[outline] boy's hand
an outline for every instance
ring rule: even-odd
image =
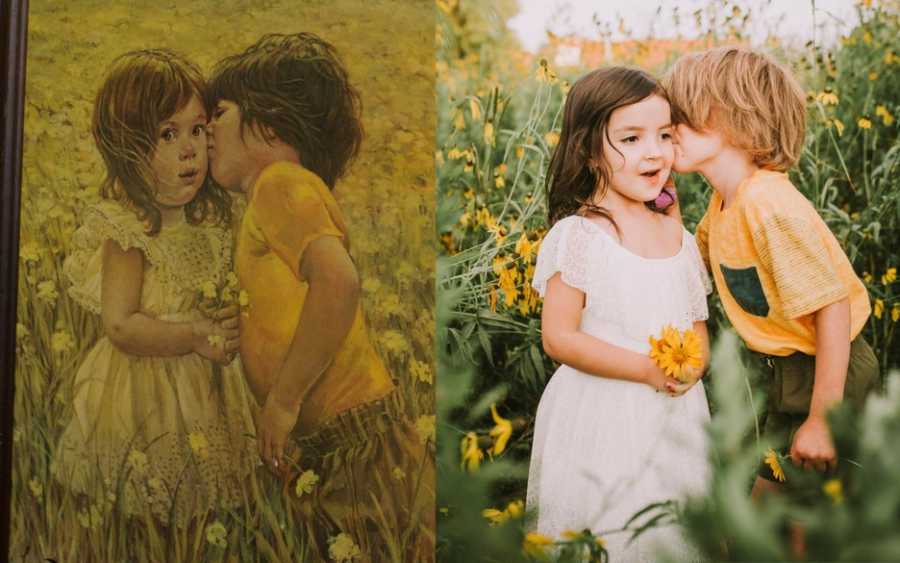
[[[794,436],[790,451],[790,455],[793,463],[806,469],[813,468],[822,473],[827,469],[833,469],[836,465],[836,453],[826,421],[820,417],[809,417],[799,428]]]
[[[294,406],[283,405],[271,392],[267,398],[257,420],[257,435],[258,449],[261,460],[271,468],[278,475],[284,468],[286,461],[284,455],[288,436],[295,426],[299,415],[300,405]]]

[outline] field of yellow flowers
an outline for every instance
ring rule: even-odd
[[[140,48],[165,47],[180,51],[207,70],[221,57],[241,50],[266,32],[312,31],[336,45],[362,98],[366,139],[348,177],[338,185],[335,195],[348,220],[372,339],[402,388],[423,442],[434,440],[433,361],[435,253],[433,148],[435,119],[433,54],[434,6],[428,1],[363,3],[355,0],[338,0],[332,3],[234,0],[157,4],[92,0],[72,2],[30,1],[19,272],[11,549],[11,560],[106,561],[302,561],[304,540],[301,524],[292,522],[281,495],[295,493],[263,475],[254,476],[246,489],[246,506],[234,512],[209,514],[186,530],[155,526],[151,515],[125,520],[105,506],[77,506],[51,481],[50,468],[58,438],[71,416],[71,380],[102,329],[99,318],[79,308],[68,296],[61,268],[83,209],[96,201],[104,170],[90,134],[92,103],[108,62],[123,52]],[[408,543],[422,540],[405,529],[384,529],[385,553],[372,553],[373,560],[393,561]],[[335,538],[333,560],[349,561],[357,550],[348,536]],[[304,483],[295,490],[309,490],[316,483]]]
[[[541,301],[530,286],[536,255],[547,226],[544,181],[549,158],[559,139],[562,105],[570,84],[591,68],[554,66],[549,55],[533,56],[519,49],[503,23],[515,13],[515,4],[501,2],[491,8],[460,0],[438,0],[438,145],[435,155],[438,180],[437,226],[442,244],[438,273],[439,305],[438,457],[439,461],[439,561],[463,561],[470,553],[486,553],[485,560],[537,557],[556,544],[559,560],[600,560],[607,555],[594,536],[578,531],[560,539],[528,534],[527,516],[522,508],[534,415],[539,397],[556,365],[542,352],[540,326]],[[791,172],[792,181],[810,199],[841,242],[870,295],[874,312],[864,331],[886,373],[900,366],[900,281],[896,278],[900,257],[900,143],[898,139],[900,2],[858,2],[859,24],[845,30],[835,45],[788,46],[772,36],[761,45],[794,71],[808,93],[807,143],[800,162]],[[753,392],[728,396],[725,389],[746,389],[751,376],[741,369],[737,348],[715,296],[711,302],[710,336],[720,341],[709,393],[714,419],[712,440],[722,454],[716,466],[714,494],[683,516],[698,543],[714,559],[741,558],[773,560],[788,557],[778,529],[788,515],[806,518],[816,539],[831,534],[847,544],[839,549],[831,539],[815,550],[813,559],[847,559],[864,552],[870,557],[900,557],[887,517],[867,504],[875,499],[871,483],[811,483],[815,501],[805,508],[787,503],[771,510],[730,501],[747,496],[754,461],[762,457],[752,436],[762,399]],[[747,30],[759,15],[725,0],[712,2],[690,15],[702,33],[690,42],[629,37],[616,43],[601,29],[603,39],[613,42],[608,63],[637,65],[660,76],[682,51],[749,41]],[[833,431],[841,445],[849,432],[871,432],[865,451],[839,452],[854,460],[866,457],[865,471],[885,492],[883,510],[897,510],[900,495],[886,450],[897,447],[880,432],[897,421],[878,409],[898,408],[896,388],[891,403],[880,402],[861,420],[843,412],[835,414]],[[692,232],[703,213],[711,190],[696,174],[676,178],[685,224]],[[674,517],[673,505],[660,505],[644,516]],[[861,551],[864,538],[880,538],[870,552]]]

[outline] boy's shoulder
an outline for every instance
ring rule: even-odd
[[[260,174],[255,186],[252,201],[255,207],[269,203],[282,206],[291,201],[297,202],[306,200],[321,201],[329,196],[330,192],[319,176],[300,165],[289,161],[278,161],[267,166]]]
[[[807,216],[811,214],[818,216],[810,201],[804,196],[790,180],[787,173],[761,170],[754,174],[742,191],[740,198],[740,205],[748,217],[764,218],[774,215],[800,215]]]

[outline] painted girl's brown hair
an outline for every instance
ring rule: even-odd
[[[271,142],[275,137],[295,149],[303,166],[318,175],[329,188],[333,188],[359,150],[363,137],[360,96],[351,85],[347,73],[332,45],[312,33],[266,34],[242,53],[225,58],[216,65],[210,78],[207,106],[212,109],[220,100],[227,100],[239,106],[243,127],[252,127]]]
[[[161,226],[161,215],[154,196],[158,182],[150,166],[159,136],[159,125],[186,106],[194,95],[204,100],[205,84],[198,67],[175,52],[163,49],[131,51],[114,60],[96,97],[92,121],[92,135],[106,166],[106,177],[101,187],[101,197],[119,200],[135,210],[139,219],[148,224],[148,234],[157,235]],[[195,198],[185,206],[186,219],[195,225],[211,216],[220,222],[230,221],[230,198],[224,190],[214,185],[208,175]]]
[[[595,191],[599,191],[597,199],[602,199],[608,188],[612,174],[603,151],[603,137],[612,145],[607,129],[610,116],[616,109],[639,102],[654,94],[666,97],[659,83],[651,76],[642,70],[623,67],[609,67],[593,71],[579,79],[571,88],[565,102],[563,122],[559,142],[551,158],[546,183],[548,194],[549,222],[551,226],[557,221],[585,209],[603,216],[615,225],[608,211],[591,203]]]

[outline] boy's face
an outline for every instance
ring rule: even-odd
[[[670,108],[668,102],[660,96],[653,95],[641,101],[615,110],[610,116],[603,142],[603,152],[611,170],[610,189],[622,196],[635,201],[652,201],[659,195],[668,177],[674,159]]]
[[[260,168],[260,154],[269,147],[253,127],[242,128],[241,109],[233,102],[226,100],[219,100],[213,109],[210,121],[207,126],[207,146],[212,177],[218,184],[230,191],[248,191],[250,182],[257,176]]]
[[[680,173],[697,172],[702,172],[705,165],[711,161],[720,154],[725,144],[723,136],[712,130],[697,131],[684,124],[680,124],[675,127],[675,158],[673,166],[675,171]]]
[[[206,114],[203,105],[197,96],[192,96],[189,102],[181,109],[160,124],[157,133],[157,142],[150,161],[150,167],[157,180],[155,198],[158,204],[164,207],[173,208],[181,207],[192,201],[203,184],[207,173],[206,130]]]

